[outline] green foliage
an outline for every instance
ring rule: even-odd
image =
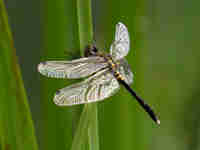
[[[63,0],[57,1],[53,1],[45,0],[43,3],[44,14],[42,19],[43,21],[43,50],[42,48],[43,53],[41,61],[48,60],[58,60],[65,59],[69,60],[80,57],[80,49],[79,42],[78,27],[76,5],[76,1],[67,1]],[[41,145],[42,149],[54,150],[57,149],[70,149],[74,133],[75,133],[79,119],[81,108],[80,106],[68,107],[60,107],[56,106],[53,102],[53,97],[56,91],[74,82],[70,80],[64,80],[48,78],[40,76],[41,80],[42,92],[42,97],[41,101],[42,105],[42,121],[41,123],[42,127],[41,132],[42,140]]]
[[[61,0],[57,1],[47,0],[25,0],[15,1],[6,1],[9,14],[9,19],[12,24],[15,41],[13,42],[2,0],[0,6],[0,149],[18,149],[22,150],[37,149],[32,122],[24,90],[13,43],[16,43],[17,53],[20,57],[26,86],[30,100],[38,138],[38,142],[41,150],[89,150],[112,150],[123,150],[134,149],[141,150],[160,149],[164,150],[173,149],[180,150],[193,149],[199,149],[199,111],[198,107],[199,91],[199,43],[198,30],[200,23],[199,18],[199,1],[185,1],[177,0],[169,2],[163,0],[159,1],[135,0],[131,1],[113,0],[94,0],[91,7],[91,0]],[[114,38],[115,24],[120,21],[127,26],[130,34],[131,44],[130,54],[126,57],[135,75],[132,87],[144,100],[150,104],[161,119],[161,126],[158,128],[122,86],[117,94],[104,101],[92,104],[69,107],[58,107],[52,101],[55,91],[81,80],[69,80],[51,79],[40,75],[36,70],[36,66],[40,61],[49,60],[70,60],[82,57],[84,47],[95,39],[98,49],[109,51],[110,45]],[[36,79],[41,79],[41,91],[39,83]],[[39,92],[41,92],[41,99],[39,99]],[[38,92],[34,89],[33,82]],[[42,58],[38,58],[42,52]],[[26,67],[30,69],[28,74]],[[92,14],[90,9],[94,8]],[[35,54],[31,58],[30,54]]]
[[[34,134],[33,123],[31,117],[26,95],[23,85],[23,83],[14,47],[11,32],[8,24],[7,13],[3,1],[1,0],[0,3],[0,84],[0,125],[0,149],[3,150],[23,150],[21,149],[37,150],[37,146],[36,139]]]

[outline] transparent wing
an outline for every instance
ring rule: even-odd
[[[103,100],[111,96],[117,92],[119,88],[119,84],[118,82],[107,68],[98,72],[93,76],[82,82],[68,86],[56,92],[54,99],[54,103],[60,106],[69,106],[79,104],[94,102]]]
[[[128,53],[130,47],[130,43],[129,34],[127,29],[125,25],[119,22],[116,26],[115,39],[115,40],[112,44],[110,48],[110,52],[114,59],[117,60],[118,60],[126,56]]]
[[[125,59],[121,59],[120,61],[119,59],[120,64],[118,68],[117,68],[120,73],[124,79],[126,83],[130,85],[133,81],[134,76],[128,63]]]
[[[108,65],[105,61],[103,57],[84,57],[86,58],[82,58],[70,61],[49,61],[43,62],[38,65],[38,71],[43,75],[44,75],[48,77],[59,78],[70,78],[72,79],[86,77],[98,71],[103,68],[107,67]]]

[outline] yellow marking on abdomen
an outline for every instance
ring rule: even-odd
[[[120,80],[124,80],[124,79],[119,72],[115,72],[114,74],[117,79]]]

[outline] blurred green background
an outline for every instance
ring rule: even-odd
[[[132,149],[143,150],[156,150],[160,149],[165,150],[195,150],[200,149],[200,111],[199,107],[200,73],[199,69],[200,61],[199,27],[200,21],[199,1],[173,0],[128,0],[124,1],[120,0],[92,0],[92,6],[93,32],[97,46],[101,49],[109,50],[110,45],[114,38],[115,25],[118,21],[122,22],[127,26],[130,33],[131,45],[131,50],[127,58],[134,74],[134,83],[132,87],[135,91],[149,103],[157,113],[161,121],[160,127],[156,126],[125,89],[121,88],[119,93],[105,101],[98,103],[98,107],[100,150],[128,150]],[[42,76],[37,72],[37,67],[38,63],[44,60],[52,60],[71,59],[80,57],[80,48],[78,31],[77,4],[75,0],[59,0],[55,1],[47,0],[13,0],[11,1],[5,1],[14,42],[28,99],[39,149],[46,149],[50,150],[61,149],[70,149],[72,142],[73,136],[76,130],[80,114],[83,106],[67,107],[60,108],[53,104],[52,99],[56,90],[77,81],[65,80],[49,79]],[[4,140],[3,131],[0,134],[1,145]]]

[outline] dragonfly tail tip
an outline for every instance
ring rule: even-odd
[[[159,126],[160,124],[160,120],[157,120],[156,122]]]

